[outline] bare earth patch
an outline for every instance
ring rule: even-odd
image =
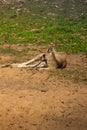
[[[0,130],[54,130],[86,130],[87,128],[87,64],[85,56],[81,54],[76,54],[74,55],[72,54],[68,55],[68,67],[62,70],[37,70],[29,68],[0,68]],[[44,47],[38,49],[34,47],[33,49],[30,45],[30,49],[26,56],[21,56],[19,55],[20,62],[25,60],[26,62],[26,59],[30,59],[29,54],[31,58],[35,54],[39,54],[39,49],[44,51]],[[2,54],[0,56],[1,63],[8,63],[12,60],[19,57],[18,56]],[[32,52],[33,54],[31,57]]]

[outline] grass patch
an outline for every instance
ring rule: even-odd
[[[69,17],[65,16],[65,15],[63,11],[61,16],[61,10],[59,14],[56,12],[61,9],[53,8],[56,7],[49,3],[48,1],[46,5],[36,2],[28,1],[28,3],[26,3],[22,4],[22,7],[20,7],[20,4],[10,5],[4,5],[4,10],[2,10],[2,6],[0,5],[1,10],[0,11],[0,45],[1,43],[2,45],[3,41],[7,41],[8,44],[21,44],[32,43],[48,45],[49,44],[52,42],[56,44],[58,46],[57,49],[58,50],[63,50],[69,52],[77,53],[78,52],[87,52],[87,32],[86,27],[87,29],[87,19],[84,15],[84,17],[75,18],[71,19],[69,15]],[[66,7],[66,3],[65,2],[62,6],[65,12]],[[68,6],[71,7],[72,2],[71,4],[70,2]],[[56,14],[53,14],[53,10],[54,12]],[[32,5],[32,8],[29,6]],[[40,5],[40,6],[38,5],[39,3]]]

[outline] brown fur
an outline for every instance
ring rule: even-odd
[[[66,55],[64,52],[56,52],[54,48],[56,46],[52,45],[51,46],[48,50],[49,55],[50,53],[51,63],[48,64],[52,64],[50,65],[54,66],[54,68],[63,68],[61,69],[66,68],[67,64]]]

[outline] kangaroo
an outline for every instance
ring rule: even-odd
[[[34,58],[26,62],[13,64],[7,65],[2,65],[1,68],[6,67],[29,67],[41,69],[39,68],[43,69],[41,68],[45,69],[47,68],[51,69],[55,68],[53,69],[57,68],[55,69],[59,68],[63,68],[62,69],[66,67],[67,65],[66,54],[63,52],[56,52],[55,48],[53,47],[55,47],[54,44],[50,44],[52,45],[48,48],[48,50],[46,54],[44,53],[38,55]]]
[[[57,51],[53,48],[55,47],[53,43],[50,48],[49,48],[47,52],[48,52],[49,56],[48,54],[48,63],[49,67],[53,68],[57,68],[55,69],[60,68],[62,68],[60,69],[66,68],[67,64],[66,56],[65,52],[55,52]]]

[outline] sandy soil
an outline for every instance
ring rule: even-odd
[[[87,68],[85,60],[84,55],[80,54],[76,55],[69,55],[68,58],[68,65],[66,69],[62,70],[36,70],[28,68],[0,68],[0,130],[54,130],[86,130],[87,128],[87,75],[86,77]],[[1,54],[0,57],[1,63],[5,63],[10,62],[13,60],[14,56],[5,54],[5,55]],[[21,60],[28,59],[28,56],[24,56]],[[37,51],[33,54],[40,52],[36,50]],[[33,48],[32,51],[34,50],[35,51]]]

